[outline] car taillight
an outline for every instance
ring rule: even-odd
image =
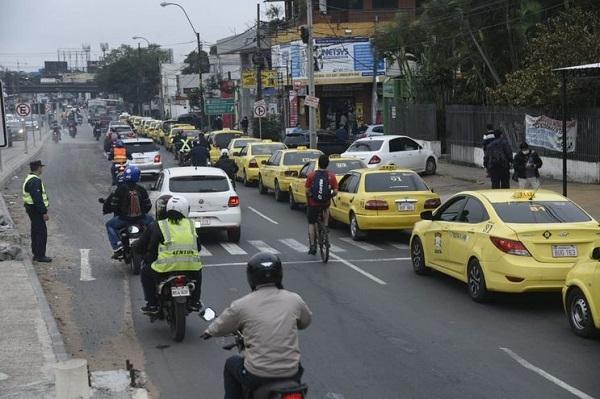
[[[387,210],[390,208],[389,207],[386,201],[380,200],[368,200],[365,204],[365,209],[370,210]]]
[[[381,159],[376,155],[375,155],[369,160],[368,164],[377,164],[381,162]]]
[[[252,168],[258,168],[258,164],[255,159],[252,159],[249,163],[249,167]]]
[[[424,209],[435,209],[441,205],[441,199],[439,198],[430,198],[432,199],[427,199],[424,204]]]
[[[231,196],[229,199],[228,204],[229,207],[235,207],[239,206],[240,202],[239,197],[235,196]]]
[[[283,399],[302,399],[304,398],[303,394],[299,393],[284,393],[283,396],[280,397]]]
[[[520,256],[531,256],[531,255],[525,246],[519,241],[508,239],[490,236],[491,242],[500,250],[505,253]]]
[[[183,275],[178,275],[180,276],[176,276],[173,280],[173,285],[176,286],[185,286],[187,282],[187,277]]]
[[[161,162],[161,156],[159,155],[155,155],[154,159],[154,163],[158,163]]]

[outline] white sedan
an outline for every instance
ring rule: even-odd
[[[388,165],[392,164],[399,168],[406,169],[410,169],[416,172],[423,172],[428,175],[434,174],[437,168],[437,156],[433,151],[426,149],[415,140],[407,136],[395,135],[381,135],[368,137],[356,140],[345,152],[340,155],[343,157],[355,157],[364,161],[368,167],[373,168],[382,165]]]
[[[199,232],[207,230],[226,230],[229,242],[239,242],[241,235],[241,210],[239,198],[226,174],[222,169],[211,167],[191,167],[178,167],[163,169],[149,193],[151,199],[153,203],[162,195],[176,195],[185,197],[190,205],[189,218],[193,219]]]

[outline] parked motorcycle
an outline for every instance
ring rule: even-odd
[[[244,393],[244,399],[302,399],[306,398],[308,387],[306,384],[298,382],[290,378],[262,385],[254,391],[250,391],[247,387],[243,387]],[[240,330],[236,330],[232,335],[235,340],[233,343],[223,346],[223,349],[230,350],[237,347],[239,354],[243,356],[245,351],[244,336]],[[212,308],[208,307],[200,312],[200,317],[206,321],[212,321],[216,316],[215,312]],[[208,339],[212,337],[203,334],[201,338]]]
[[[159,309],[157,313],[148,314],[151,322],[157,320],[165,320],[170,328],[172,339],[180,343],[185,338],[186,326],[186,319],[187,315],[190,311],[188,306],[192,293],[196,288],[197,281],[185,274],[180,272],[166,274],[168,276],[161,280],[157,286],[157,294],[159,301]]]

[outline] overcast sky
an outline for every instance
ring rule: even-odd
[[[175,62],[182,62],[186,55],[196,48],[195,35],[182,10],[176,6],[160,7],[161,0],[0,0],[0,66],[10,70],[17,70],[17,62],[21,70],[31,72],[43,67],[45,61],[58,61],[58,49],[81,49],[84,44],[90,46],[90,60],[98,60],[102,54],[100,43],[108,43],[110,50],[125,44],[137,46],[138,41],[145,47],[145,40],[133,40],[132,36],[142,36],[152,43],[173,49]],[[199,33],[205,51],[218,40],[242,32],[255,25],[257,9],[259,2],[263,21],[268,3],[264,3],[260,0],[176,0],[186,11],[194,27]]]

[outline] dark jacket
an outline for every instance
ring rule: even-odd
[[[191,160],[192,166],[208,166],[208,160],[210,159],[210,155],[209,150],[205,147],[201,145],[195,145],[191,150]]]
[[[231,159],[226,155],[220,157],[217,161],[214,166],[223,170],[227,174],[230,179],[234,179],[236,174],[239,169],[234,160]]]
[[[513,155],[512,148],[510,144],[507,140],[502,137],[499,137],[487,145],[485,155],[487,160],[486,163],[486,168],[490,169],[494,167],[491,163],[490,154],[493,149],[494,148],[499,146],[503,153],[505,157],[508,164],[504,167],[509,170],[513,160]]]
[[[110,210],[116,213],[120,213],[124,206],[130,205],[123,202],[128,200],[128,192],[133,189],[137,189],[140,200],[141,211],[143,215],[139,218],[131,218],[125,215],[119,214],[121,220],[132,222],[136,222],[142,219],[144,214],[148,213],[152,209],[152,204],[148,194],[144,187],[141,186],[136,183],[127,182],[117,187],[112,197]]]
[[[43,201],[42,192],[42,182],[38,175],[38,178],[31,178],[25,185],[24,190],[30,194],[32,198],[33,202],[33,206],[41,215],[48,213],[48,210]]]
[[[526,178],[526,165],[530,157],[536,167],[534,170],[535,177],[539,177],[539,173],[538,169],[542,167],[543,163],[541,159],[538,154],[534,151],[530,149],[530,153],[526,155],[519,151],[514,157],[513,163],[514,169],[517,174],[518,178]]]
[[[484,157],[483,161],[485,167],[487,164],[487,159],[486,154],[487,146],[492,142],[495,140],[494,132],[492,129],[491,131],[487,131],[487,132],[483,137],[482,144],[482,148],[484,152]]]
[[[150,264],[157,260],[158,254],[158,249],[159,245],[164,243],[164,237],[158,224],[159,220],[155,220],[145,228],[139,240],[136,241],[134,251],[142,255],[146,264]],[[201,248],[200,238],[197,236],[197,248],[199,252]]]

